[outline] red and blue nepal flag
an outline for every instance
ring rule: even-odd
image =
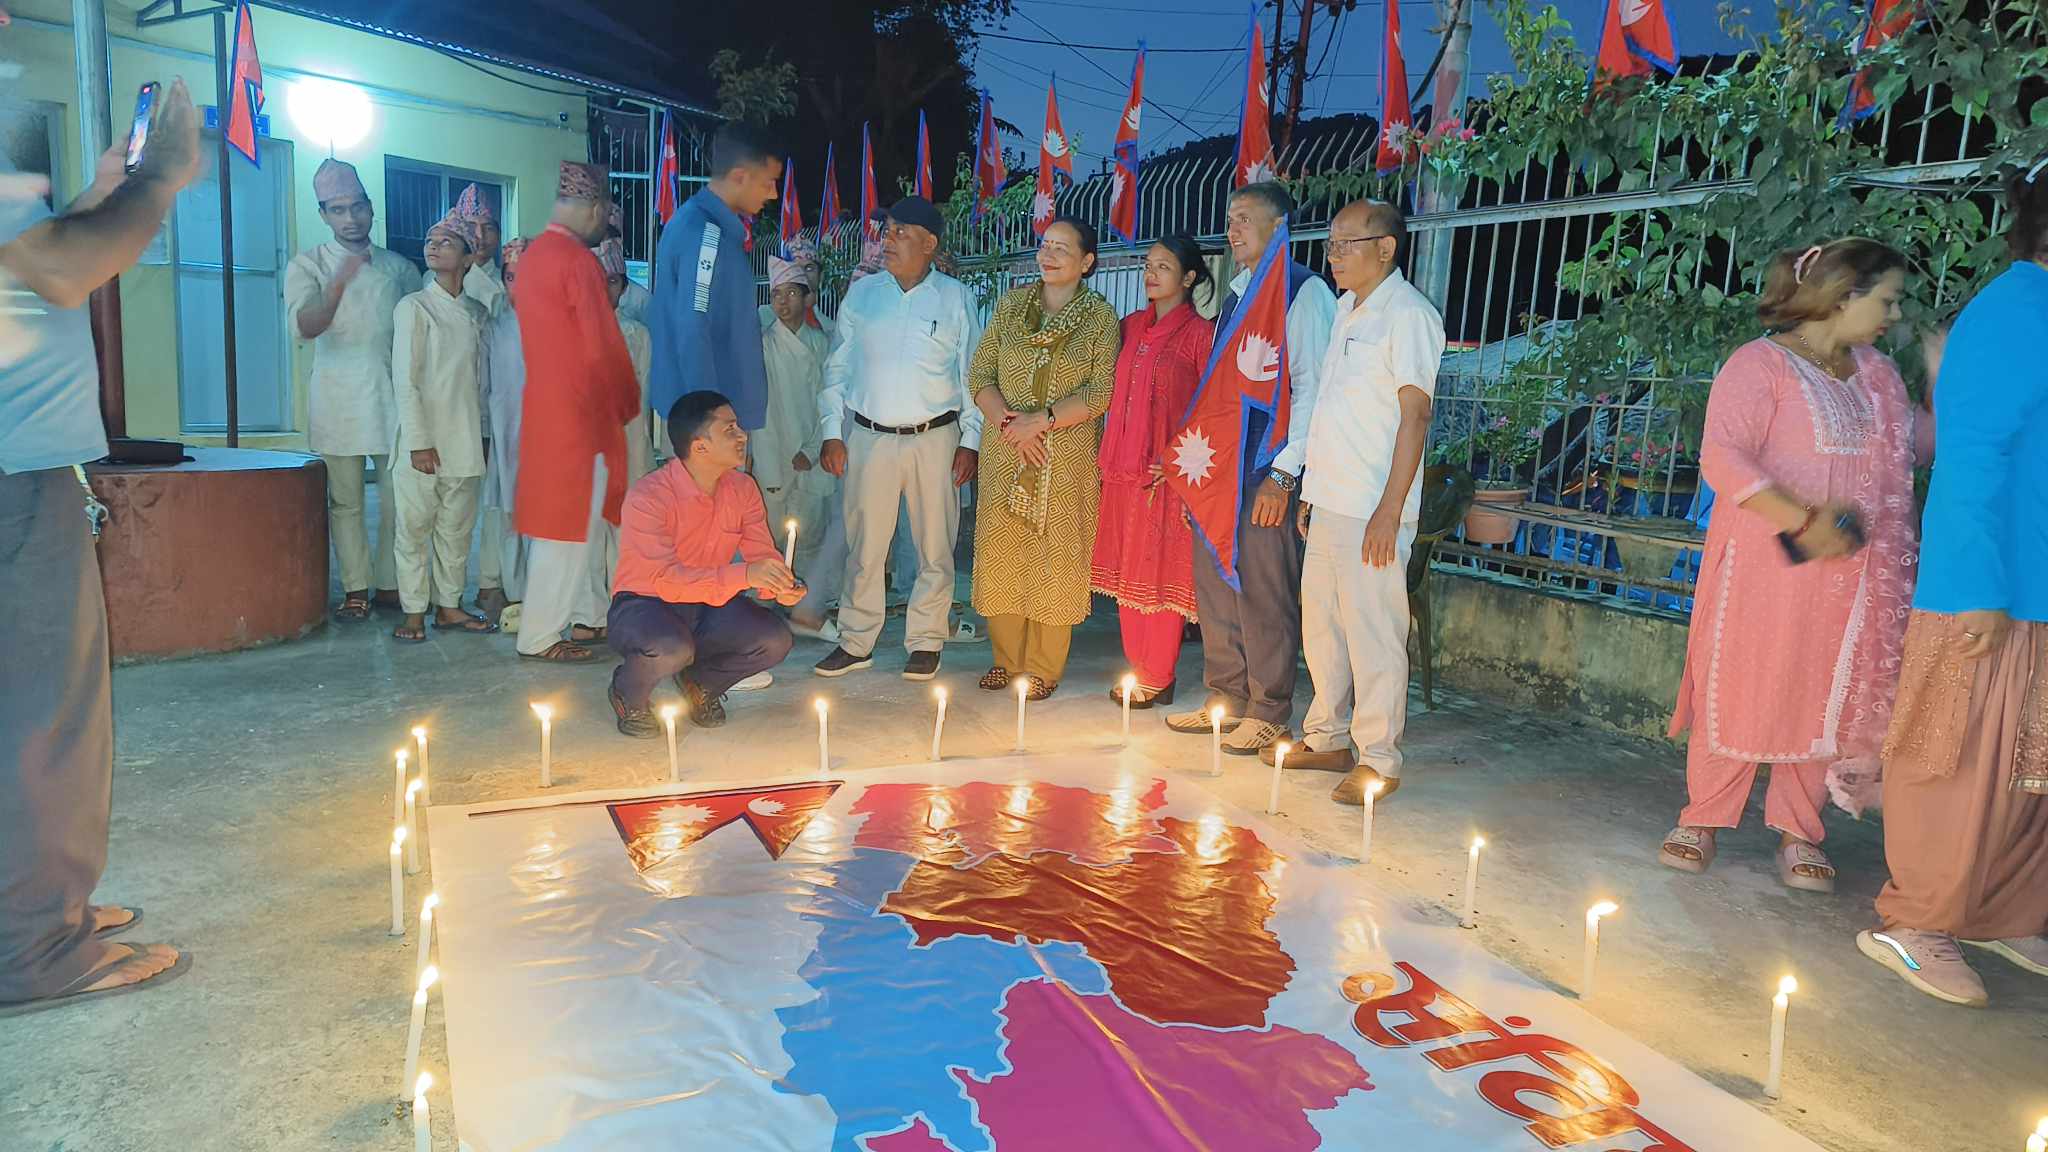
[[[264,103],[263,80],[253,29],[253,18],[247,0],[241,0],[236,9],[236,36],[229,69],[230,93],[228,115],[224,129],[227,143],[260,167],[256,135],[256,118]]]
[[[1133,69],[1130,90],[1120,120],[1112,152],[1114,163],[1108,221],[1109,228],[1125,243],[1135,243],[1138,229],[1139,169],[1138,141],[1143,100],[1142,93],[1145,63],[1145,47],[1141,40]]]
[[[1173,438],[1165,479],[1186,504],[1197,533],[1229,586],[1238,589],[1238,541],[1245,475],[1262,473],[1288,441],[1291,403],[1286,326],[1289,297],[1288,227],[1284,217],[1256,268],[1237,309],[1215,341],[1210,359],[1181,430]],[[1268,413],[1266,431],[1257,444],[1245,444],[1252,412]],[[1243,467],[1249,455],[1252,468]]]
[[[1867,0],[1866,21],[1856,52],[1860,57],[1873,52],[1910,28],[1917,16],[1915,0]],[[1846,127],[1871,115],[1877,110],[1876,98],[1868,67],[1854,73],[1839,123]]]
[[[1608,0],[1595,67],[1595,88],[1604,79],[1633,76],[1649,76],[1654,69],[1675,74],[1678,57],[1665,0]]]

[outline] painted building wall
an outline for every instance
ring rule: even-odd
[[[536,234],[548,222],[558,162],[587,156],[585,99],[564,83],[521,75],[517,78],[551,92],[507,82],[433,50],[257,7],[253,16],[265,77],[271,138],[291,144],[281,152],[290,167],[287,249],[294,252],[330,238],[311,193],[312,174],[327,153],[326,145],[300,141],[290,110],[295,82],[312,77],[350,82],[366,91],[372,107],[371,127],[362,142],[337,154],[357,167],[379,212],[372,240],[384,243],[384,156],[390,154],[447,166],[501,174],[508,179],[505,236]],[[205,443],[219,438],[180,434],[178,333],[171,266],[140,265],[121,276],[128,433]],[[139,84],[182,76],[198,105],[215,104],[212,19],[138,29],[134,17],[144,0],[108,0],[114,138],[123,141]],[[0,31],[0,55],[23,66],[17,95],[65,106],[58,202],[76,193],[92,164],[79,156],[69,4],[50,0],[11,0],[12,25]],[[311,345],[293,341],[289,354],[293,432],[242,436],[245,447],[303,447]],[[264,363],[239,368],[244,389],[254,386],[251,374],[276,372]]]

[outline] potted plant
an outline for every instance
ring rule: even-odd
[[[1464,539],[1473,544],[1505,544],[1514,540],[1519,518],[1487,507],[1520,505],[1532,491],[1522,476],[1523,466],[1536,456],[1542,444],[1545,408],[1538,379],[1509,379],[1484,399],[1470,440],[1474,457],[1484,458],[1484,469],[1477,474],[1473,503],[1464,521]]]

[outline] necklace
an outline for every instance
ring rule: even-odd
[[[1836,372],[1834,368],[1819,356],[1802,334],[1795,329],[1788,334],[1799,344],[1801,356],[1820,369],[1832,379],[1841,380],[1849,378]],[[1852,358],[1852,367],[1849,377],[1854,375]]]

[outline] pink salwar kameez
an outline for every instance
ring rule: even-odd
[[[1924,415],[1909,403],[1895,364],[1870,346],[1854,349],[1855,375],[1840,381],[1771,340],[1758,338],[1731,355],[1712,385],[1702,442],[1701,473],[1717,494],[1695,596],[1685,669],[1670,730],[1673,737],[1691,729],[1687,758],[1689,803],[1678,818],[1682,827],[1731,828],[1738,826],[1759,764],[1773,765],[1764,807],[1767,826],[1817,845],[1825,836],[1820,813],[1829,796],[1854,815],[1879,803],[1879,756],[1891,714],[1918,555],[1911,480],[1917,445],[1932,440]],[[1768,486],[1812,507],[1847,503],[1857,508],[1868,543],[1851,556],[1793,564],[1770,521],[1739,506]]]
[[[1184,417],[1210,353],[1215,326],[1185,302],[1162,319],[1148,306],[1123,318],[1115,384],[1098,458],[1103,483],[1098,527],[1091,563],[1091,589],[1117,600],[1125,654],[1143,690],[1157,692],[1173,682],[1184,621],[1196,618],[1193,572],[1193,539],[1182,502],[1164,483],[1154,484],[1149,468],[1165,458],[1169,433]]]

